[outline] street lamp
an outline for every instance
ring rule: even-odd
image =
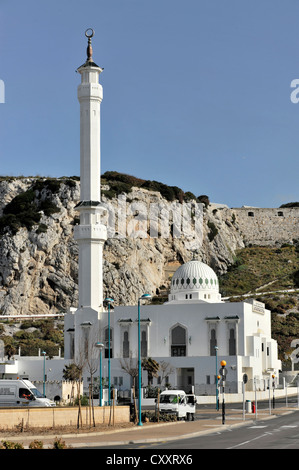
[[[275,397],[274,393],[275,387],[275,376],[273,373],[272,377],[273,381],[272,383],[273,391],[273,410],[275,407]]]
[[[110,393],[111,385],[111,360],[110,341],[110,306],[114,301],[114,299],[110,298],[105,298],[105,301],[108,305],[108,398],[109,396],[108,400],[109,406],[111,403]]]
[[[215,378],[216,386],[216,408],[217,412],[219,410],[219,406],[218,391],[218,363],[217,356],[218,348],[219,347],[215,346],[216,360],[216,380]]]
[[[150,299],[151,298],[151,294],[143,294],[138,300],[138,411],[139,409],[138,418],[138,426],[142,426],[141,413],[141,348],[140,327],[140,305],[142,300]]]
[[[222,424],[225,424],[225,401],[224,394],[225,386],[225,382],[227,371],[225,367],[226,366],[226,362],[227,361],[223,360],[221,362],[221,370],[219,371],[222,376],[222,386],[223,386],[222,390],[223,394],[222,407]]]
[[[45,360],[46,352],[44,351],[42,351],[42,353],[44,356],[44,360],[43,375],[43,394],[45,398]]]
[[[99,342],[98,341],[95,345],[96,347],[100,349],[100,367],[99,365],[100,379],[99,396],[99,406],[102,406],[102,351],[104,347],[104,344]]]

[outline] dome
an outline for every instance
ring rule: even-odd
[[[197,300],[219,302],[220,297],[219,292],[219,285],[217,276],[213,269],[204,263],[196,260],[192,260],[180,266],[174,274],[171,281],[171,288],[169,300]]]

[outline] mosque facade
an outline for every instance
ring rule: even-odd
[[[192,260],[181,266],[173,275],[168,301],[161,305],[150,305],[143,303],[140,307],[140,326],[141,358],[153,358],[161,367],[156,376],[149,385],[147,372],[142,372],[142,384],[162,387],[170,386],[176,388],[183,389],[187,392],[194,391],[196,395],[215,394],[216,381],[222,359],[226,361],[226,390],[232,393],[242,393],[242,384],[245,374],[247,378],[247,390],[266,390],[270,378],[274,375],[278,381],[281,365],[277,353],[277,342],[271,338],[271,312],[260,302],[255,301],[241,302],[225,302],[221,300],[217,275],[208,265],[196,260]],[[130,389],[132,385],[132,377],[127,370],[136,367],[138,351],[138,306],[119,306],[110,309],[110,352],[111,384],[119,389]],[[96,322],[96,338],[104,345],[103,352],[104,373],[107,377],[109,354],[109,312],[105,309]],[[65,359],[75,358],[74,327],[78,310],[67,314],[65,318]],[[92,338],[93,325],[89,325],[89,338]]]

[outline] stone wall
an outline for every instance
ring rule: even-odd
[[[243,238],[245,245],[251,244],[256,245],[267,245],[269,246],[280,245],[284,243],[293,243],[294,240],[299,240],[299,208],[263,208],[246,207],[242,208],[225,209],[224,212],[230,212],[234,226],[239,229],[240,233]]]

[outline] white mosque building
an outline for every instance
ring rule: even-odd
[[[223,302],[219,293],[218,279],[214,271],[208,266],[200,261],[192,260],[181,266],[172,277],[171,288],[168,301],[162,305],[153,305],[141,304],[140,309],[140,329],[141,357],[154,359],[163,366],[152,384],[164,387],[168,384],[172,387],[189,391],[194,390],[196,395],[215,394],[216,376],[219,372],[221,359],[227,363],[226,392],[242,393],[242,382],[245,373],[248,380],[246,387],[252,391],[256,385],[259,390],[266,390],[270,376],[274,375],[277,379],[282,364],[277,358],[277,342],[271,338],[271,313],[261,302]],[[110,310],[110,352],[111,382],[116,388],[129,389],[132,385],[131,376],[121,367],[125,364],[136,367],[138,350],[138,306],[120,306]],[[85,317],[76,311],[67,314],[65,318],[65,358],[70,359],[75,358],[76,350],[74,328],[81,328],[92,337],[92,330],[96,328],[99,341],[104,344],[104,368],[108,371],[109,347],[109,310],[103,310],[94,323],[86,323]],[[145,387],[148,383],[147,372],[143,370],[142,383]]]
[[[158,374],[153,380],[153,386],[158,385],[162,388],[169,386],[195,392],[196,395],[215,395],[216,381],[221,361],[226,360],[226,393],[241,393],[244,376],[248,379],[246,386],[248,390],[266,390],[271,376],[278,382],[281,363],[278,359],[277,344],[271,337],[271,312],[261,303],[256,301],[234,302],[224,302],[221,298],[217,276],[210,267],[198,260],[189,261],[178,268],[172,278],[168,301],[162,305],[151,305],[140,300],[138,305],[113,307],[113,303],[105,304],[103,296],[102,258],[104,244],[107,238],[107,229],[101,222],[101,216],[104,210],[101,203],[100,184],[100,106],[103,96],[103,91],[98,79],[102,69],[94,63],[92,56],[91,39],[93,31],[85,33],[88,38],[87,61],[77,70],[81,76],[81,83],[78,88],[78,97],[80,105],[80,161],[81,195],[77,208],[80,213],[80,224],[75,227],[74,236],[79,246],[79,299],[77,308],[71,308],[65,315],[65,339],[64,358],[47,359],[47,379],[61,377],[64,366],[74,361],[78,363],[88,357],[96,365],[93,372],[95,376],[100,376],[98,343],[103,345],[102,373],[117,390],[129,390],[132,386],[132,377],[125,368],[136,368],[139,343],[141,358],[152,358],[160,364]],[[5,376],[28,377],[32,380],[40,380],[42,376],[42,358],[16,357],[14,363],[6,366]],[[142,371],[142,386],[148,385],[147,371]],[[86,368],[84,374],[86,385],[91,372]],[[0,374],[4,369],[2,364]]]

